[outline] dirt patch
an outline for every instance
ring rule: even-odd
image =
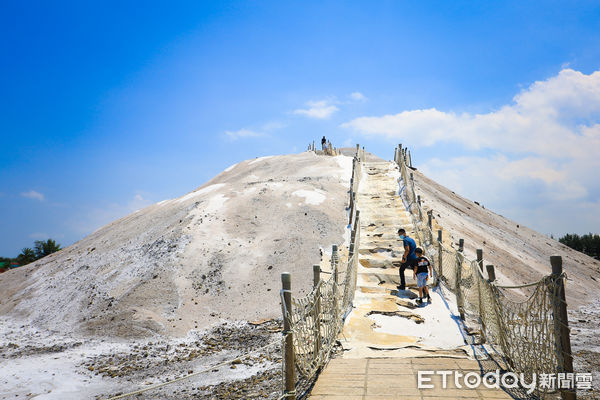
[[[418,324],[424,323],[425,319],[418,315],[409,312],[403,311],[380,311],[374,310],[369,312],[364,316],[378,315],[382,315],[391,317],[395,316],[404,318],[409,319],[413,321]]]

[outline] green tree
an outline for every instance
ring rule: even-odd
[[[581,252],[597,259],[600,259],[600,235],[596,234],[589,233],[581,236],[577,234],[567,234],[559,239],[559,243],[560,242],[573,249]]]
[[[39,259],[60,250],[60,244],[57,244],[53,239],[49,239],[46,241],[35,241],[34,246],[34,250],[36,259]]]
[[[37,260],[36,254],[33,249],[29,248],[23,248],[21,253],[17,256],[16,261],[19,265],[25,265]]]

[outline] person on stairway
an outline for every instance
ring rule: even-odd
[[[419,304],[423,303],[423,295],[425,294],[429,304],[431,303],[431,299],[427,285],[428,274],[432,274],[432,269],[431,264],[427,258],[423,256],[423,250],[420,248],[416,248],[415,253],[417,258],[414,267],[413,271],[414,273],[413,278],[417,279],[417,284],[419,292],[419,299],[417,299],[417,303]]]
[[[413,269],[414,266],[417,259],[415,252],[416,248],[416,242],[411,238],[407,235],[405,229],[401,228],[398,230],[398,234],[401,240],[403,240],[403,245],[404,251],[401,262],[402,262],[399,272],[401,284],[398,287],[399,290],[405,290],[406,286],[404,271],[408,268]]]

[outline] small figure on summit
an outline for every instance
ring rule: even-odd
[[[406,268],[414,269],[413,268],[417,259],[415,252],[416,248],[416,242],[411,238],[407,235],[405,229],[401,228],[398,230],[398,234],[401,240],[403,240],[403,245],[404,251],[401,262],[402,262],[399,272],[401,283],[398,289],[401,290],[405,290],[406,285],[404,272]]]
[[[425,294],[429,304],[431,303],[431,299],[427,285],[428,275],[430,273],[433,277],[431,264],[427,258],[423,256],[423,250],[420,248],[416,248],[415,253],[417,258],[415,262],[413,271],[414,273],[413,278],[417,278],[417,284],[419,292],[419,299],[417,299],[417,303],[420,304],[423,302],[423,294]]]
[[[324,135],[321,141],[322,147],[322,149],[324,152],[327,148],[327,141]]]

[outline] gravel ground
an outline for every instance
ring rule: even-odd
[[[46,335],[36,335],[26,329],[7,331],[5,336],[7,340],[0,345],[0,355],[3,360],[1,371],[0,386],[7,388],[0,395],[0,399],[32,398],[65,399],[103,399],[176,379],[195,373],[199,375],[130,397],[138,399],[151,399],[276,398],[280,395],[281,379],[281,320],[263,320],[253,324],[245,322],[227,322],[202,333],[193,333],[182,339],[133,340],[116,342],[104,340],[75,339],[54,336],[51,344],[43,345],[48,341]],[[18,386],[21,370],[29,367],[28,360],[40,370],[36,371],[27,370],[31,380],[24,380]],[[70,388],[66,388],[61,379],[70,378]]]

